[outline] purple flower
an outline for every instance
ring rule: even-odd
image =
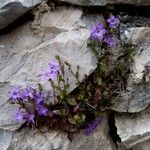
[[[97,26],[97,30],[98,29],[100,30],[104,28],[104,25],[101,23],[100,22]]]
[[[108,36],[104,38],[106,39],[102,40],[110,46],[110,47],[114,47],[115,46],[115,42],[113,37],[112,36]]]
[[[28,88],[22,90],[21,95],[21,100],[25,103],[26,101],[27,103],[29,99],[34,97],[33,92],[34,94],[34,89],[30,87],[26,87]]]
[[[84,134],[86,135],[90,135],[97,126],[101,123],[101,119],[100,118],[96,118],[96,119],[89,123],[88,125],[84,130]]]
[[[17,100],[21,98],[21,90],[17,87],[12,87],[9,91],[9,97],[12,102],[16,102]]]
[[[24,97],[25,96],[31,98],[33,98],[34,97],[33,92],[34,94],[34,89],[31,87],[27,87],[27,88],[23,90]]]
[[[25,114],[26,114],[26,110],[18,107],[19,108],[15,108],[17,109],[13,112],[13,115],[12,115],[16,122],[20,123],[23,122]]]
[[[39,115],[42,116],[47,116],[48,114],[48,110],[45,106],[41,105],[37,105],[36,107],[36,111],[37,110]]]
[[[91,30],[91,34],[95,33],[96,31],[97,33],[97,27],[92,27]]]
[[[43,70],[41,74],[40,73],[41,79],[42,80],[49,80],[50,78],[51,72],[48,70]]]
[[[41,92],[39,92],[37,91],[34,96],[35,100],[37,105],[42,104],[44,103],[45,97],[43,93]]]
[[[58,62],[56,61],[51,61],[49,64],[49,69],[55,71],[59,71],[60,70],[60,66]]]
[[[28,112],[26,112],[25,117],[25,118],[27,122],[27,124],[33,123],[34,125],[35,123],[35,115],[31,114]]]
[[[112,28],[117,28],[119,26],[120,22],[118,18],[112,15],[112,17],[111,15],[109,19],[107,19],[108,24],[109,22],[109,27]]]
[[[103,40],[104,36],[107,32],[107,31],[104,27],[102,23],[100,23],[96,26],[98,27],[93,27],[91,31],[91,38],[95,40],[96,39],[100,40],[101,42]]]
[[[49,78],[53,81],[57,78],[58,74],[58,71],[52,70],[51,69],[49,76]]]
[[[52,81],[56,79],[58,75],[60,69],[60,65],[55,61],[53,61],[49,63],[49,68],[46,70],[42,71],[42,73],[40,75],[42,80],[47,80],[51,79]]]

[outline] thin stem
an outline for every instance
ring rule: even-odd
[[[51,85],[53,92],[54,96],[53,94],[54,102],[56,102],[55,95],[56,97],[56,91],[55,93],[54,85],[53,81],[49,79],[49,81]]]

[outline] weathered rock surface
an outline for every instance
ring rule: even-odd
[[[109,134],[108,119],[106,115],[105,114],[101,124],[94,130],[93,134],[92,134],[88,136],[86,136],[82,134],[77,135],[71,144],[68,150],[117,150]]]
[[[42,2],[44,0],[1,0],[0,3],[0,29],[4,28],[5,27],[9,24],[11,23],[20,16],[24,14],[24,13],[28,11],[38,4]]]
[[[1,130],[0,128],[0,149],[3,150],[7,150],[11,141],[12,137],[12,132],[4,130]]]
[[[149,150],[150,132],[150,107],[145,110],[139,113],[135,114],[125,114],[121,115],[117,114],[115,119],[116,121],[116,125],[118,134],[123,142],[127,148],[133,148],[133,150]]]
[[[132,28],[125,31],[124,41],[125,41],[134,45],[136,45],[135,51],[135,55],[133,57],[133,62],[131,68],[131,73],[129,76],[127,84],[127,88],[118,98],[113,101],[113,105],[112,109],[122,112],[138,112],[143,110],[150,105],[150,28],[148,27],[143,27],[139,28]]]
[[[68,150],[68,149],[70,142],[67,137],[67,135],[62,133],[56,132],[45,131],[41,131],[37,129],[25,128],[24,128],[19,131],[13,132],[12,138],[7,149],[8,150],[13,150],[11,149],[20,150],[29,150],[27,149],[34,150],[52,150],[57,149],[64,150]]]
[[[0,115],[1,113],[0,118],[0,130],[2,129],[6,130],[13,131],[19,128],[22,124],[19,124],[15,122],[13,116],[12,118],[12,113],[17,106],[18,105],[14,105],[7,103],[3,106],[1,106],[0,111]]]
[[[121,0],[57,0],[63,2],[67,2],[73,4],[85,6],[104,6],[110,4],[127,4],[142,5],[150,5],[150,1],[148,0],[125,0],[127,1]]]
[[[67,136],[65,133],[61,133],[57,131],[49,131],[45,128],[38,130],[40,129],[33,129],[25,127],[19,130],[11,132],[9,131],[4,130],[0,130],[0,146],[1,150],[14,150],[12,149],[19,150],[29,150],[27,149],[34,150],[52,150],[56,149],[63,150],[97,150],[101,149],[110,150],[116,150],[116,149],[109,135],[108,122],[108,118],[106,114],[103,116],[103,120],[102,122],[90,136],[86,136],[81,132],[82,133],[76,135],[75,139],[72,142],[68,140]]]

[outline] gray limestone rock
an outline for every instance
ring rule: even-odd
[[[52,150],[57,149],[64,150],[68,150],[68,149],[70,142],[68,139],[66,134],[61,133],[57,132],[46,131],[40,131],[39,129],[23,128],[23,129],[19,131],[15,131],[13,134],[11,142],[10,142],[8,147],[7,150],[14,150],[12,149],[19,150]]]
[[[12,132],[4,130],[1,130],[0,128],[0,149],[3,150],[7,150],[11,141],[12,137]]]
[[[87,136],[86,136],[83,134],[78,134],[75,138],[71,144],[70,149],[67,150],[117,150],[117,147],[116,149],[115,145],[112,140],[109,134],[108,117],[106,114],[103,116],[102,122],[94,131],[91,135]]]
[[[150,112],[150,107],[148,107],[148,108],[141,112],[136,114],[116,114],[116,116],[115,118],[118,135],[119,135],[122,141],[128,149],[131,148],[134,150],[147,150],[149,149],[150,133],[150,116],[149,118]]]
[[[42,0],[1,0],[0,3],[0,29],[1,29],[7,26],[7,25],[11,23],[26,12],[28,11],[38,4],[42,2]]]
[[[17,107],[17,105],[14,105],[7,103],[5,104],[4,105],[0,107],[0,115],[1,113],[0,118],[0,130],[2,129],[6,130],[13,131],[19,128],[22,124],[20,122],[20,124],[15,121],[12,114],[13,114],[13,113]]]
[[[71,3],[72,4],[84,6],[104,6],[110,4],[127,4],[142,5],[150,5],[150,0],[125,0],[127,1],[123,0],[58,0],[58,1]]]

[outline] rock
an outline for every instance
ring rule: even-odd
[[[115,118],[118,135],[119,135],[122,141],[128,149],[131,148],[133,148],[133,150],[149,150],[150,132],[150,107],[147,108],[147,109],[139,113],[135,114],[116,114],[116,116]]]
[[[27,22],[27,23],[17,28],[9,34],[2,35],[0,38],[0,45],[2,45],[0,49],[0,61],[1,59],[0,68],[0,89],[2,89],[2,93],[0,96],[0,112],[6,108],[7,113],[3,113],[0,118],[3,122],[0,127],[9,130],[17,129],[20,126],[15,126],[11,123],[11,119],[8,124],[9,115],[10,113],[10,109],[5,106],[9,97],[7,93],[11,86],[20,86],[24,87],[27,85],[36,86],[39,82],[42,83],[45,90],[49,90],[51,88],[46,81],[41,81],[39,75],[43,69],[47,68],[48,64],[51,60],[54,60],[56,55],[59,55],[63,61],[67,61],[71,64],[74,71],[76,70],[76,66],[79,65],[80,67],[80,80],[82,80],[85,74],[88,75],[96,68],[96,62],[94,57],[92,53],[87,47],[87,41],[90,35],[90,33],[85,24],[85,18],[83,23],[81,19],[82,14],[82,10],[78,9],[71,8],[65,7],[58,7],[54,12],[44,14],[40,21],[42,29],[39,34],[43,36],[35,36],[31,28],[31,22]],[[66,77],[69,77],[70,88],[68,92],[72,90],[76,87],[76,80],[72,74],[66,70]],[[57,20],[57,16],[60,18]],[[54,16],[56,12],[56,17]],[[55,30],[53,30],[55,26]]]
[[[71,8],[65,9],[65,7],[57,7],[54,11],[47,13],[44,14],[41,21],[41,26],[47,28],[45,27],[49,28],[51,27],[52,29],[57,28],[55,29],[66,30],[70,30],[75,28],[79,28],[79,24],[81,20],[82,12],[82,10],[78,9]]]
[[[110,4],[127,4],[142,5],[150,5],[150,1],[148,0],[136,0],[138,1],[132,0],[125,0],[127,1],[121,0],[59,0],[57,1],[65,2],[77,5],[86,6],[104,6]]]
[[[106,115],[105,114],[101,124],[97,127],[91,135],[87,136],[86,136],[82,134],[77,135],[71,144],[70,148],[67,150],[116,150],[116,148],[109,134],[108,119]]]
[[[1,29],[7,26],[7,25],[11,23],[26,12],[28,11],[38,4],[42,2],[42,0],[1,0],[0,3],[0,29]]]
[[[148,140],[147,140],[143,142],[139,143],[131,149],[136,150],[149,150],[150,146],[150,139]]]
[[[45,131],[41,131],[38,129],[24,128],[19,131],[15,131],[13,134],[12,139],[7,149],[8,150],[16,149],[17,150],[28,150],[26,149],[35,150],[52,150],[56,149],[67,150],[69,146],[70,142],[67,138],[67,135],[62,133],[56,132]]]
[[[124,34],[126,36],[123,36],[125,41],[134,45],[136,45],[134,57],[133,55],[133,62],[131,68],[131,74],[130,74],[127,82],[127,86],[125,91],[121,93],[121,95],[116,99],[114,99],[112,109],[122,112],[138,112],[143,110],[150,105],[150,28],[148,27],[143,27],[139,28],[132,28],[125,31]]]
[[[1,150],[7,150],[11,141],[12,137],[12,132],[4,130],[1,130],[0,128],[0,146]]]
[[[37,129],[33,129],[26,127],[23,128],[12,132],[4,130],[0,130],[0,145],[4,147],[1,147],[1,150],[13,150],[11,149],[20,150],[28,150],[26,149],[35,150],[52,150],[56,149],[65,150],[85,150],[89,149],[96,150],[102,149],[109,150],[116,150],[116,148],[109,135],[108,118],[106,114],[104,114],[103,117],[102,123],[95,129],[91,135],[87,136],[85,136],[82,132],[78,134],[75,135],[75,137],[72,142],[68,140],[67,135],[67,134],[57,131],[51,131],[46,128]]]
[[[0,130],[2,129],[6,130],[13,131],[19,128],[22,124],[16,123],[16,122],[13,117],[12,114],[15,109],[17,106],[18,105],[14,105],[7,103],[5,105],[1,106],[0,111],[0,115],[1,113],[0,118]]]

